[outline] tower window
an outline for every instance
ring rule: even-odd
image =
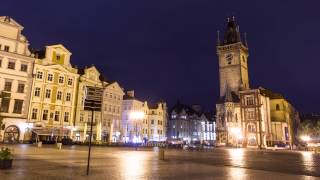
[[[276,104],[276,110],[279,111],[280,109],[280,108],[279,104]]]

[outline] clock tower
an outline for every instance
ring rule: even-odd
[[[218,32],[217,49],[217,53],[219,61],[219,66],[220,88],[220,99],[226,96],[227,91],[233,92],[234,94],[239,95],[238,93],[240,90],[244,90],[249,89],[248,65],[247,61],[248,55],[248,46],[246,42],[246,38],[244,35],[244,41],[241,40],[239,29],[235,21],[234,16],[231,20],[228,18],[227,26],[224,35],[222,42],[220,42],[219,31]]]

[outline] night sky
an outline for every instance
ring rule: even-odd
[[[227,17],[234,15],[242,33],[247,31],[249,48],[249,74],[251,87],[261,86],[283,94],[300,112],[320,112],[320,106],[320,57],[320,4],[315,1],[303,1],[299,4],[291,1],[280,2],[279,0],[266,3],[251,1],[231,1],[195,0],[93,0],[84,1],[74,0],[37,1],[32,0],[1,0],[0,15],[8,15],[25,27],[23,33],[29,39],[32,48],[42,48],[46,45],[61,43],[73,53],[71,63],[81,67],[93,64],[110,80],[116,80],[127,90],[134,89],[137,97],[150,101],[155,101],[162,98],[172,106],[179,98],[180,102],[201,104],[208,110],[213,110],[219,94],[218,65],[215,47],[216,43],[216,31],[225,29]]]

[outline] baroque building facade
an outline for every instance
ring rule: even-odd
[[[217,130],[217,145],[224,145],[266,148],[275,145],[287,145],[291,147],[295,142],[296,127],[299,122],[297,112],[291,104],[281,95],[261,87],[257,88],[251,88],[249,83],[248,66],[248,47],[245,36],[244,40],[241,39],[239,28],[233,18],[228,20],[226,29],[224,34],[223,41],[220,42],[219,32],[218,31],[217,52],[219,62],[220,96],[216,106]]]
[[[63,45],[59,44],[57,45],[46,46],[44,50],[36,51],[35,52],[36,59],[33,70],[33,76],[32,91],[28,116],[28,122],[33,126],[32,130],[37,139],[42,140],[52,140],[60,138],[64,136],[72,136],[76,111],[77,89],[79,76],[76,68],[73,68],[70,61],[71,53]]]
[[[29,43],[25,36],[21,32],[25,28],[8,16],[1,16],[0,19],[0,89],[1,93],[0,100],[0,125],[3,124],[0,128],[0,141],[11,142],[24,141],[26,135],[29,128],[27,120],[32,84],[32,75],[33,65],[35,60],[32,53],[29,50]]]

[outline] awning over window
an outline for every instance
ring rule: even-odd
[[[42,128],[40,129],[32,129],[32,133],[33,132],[38,135],[49,136],[65,136],[69,135],[70,131],[69,129],[63,128]]]

